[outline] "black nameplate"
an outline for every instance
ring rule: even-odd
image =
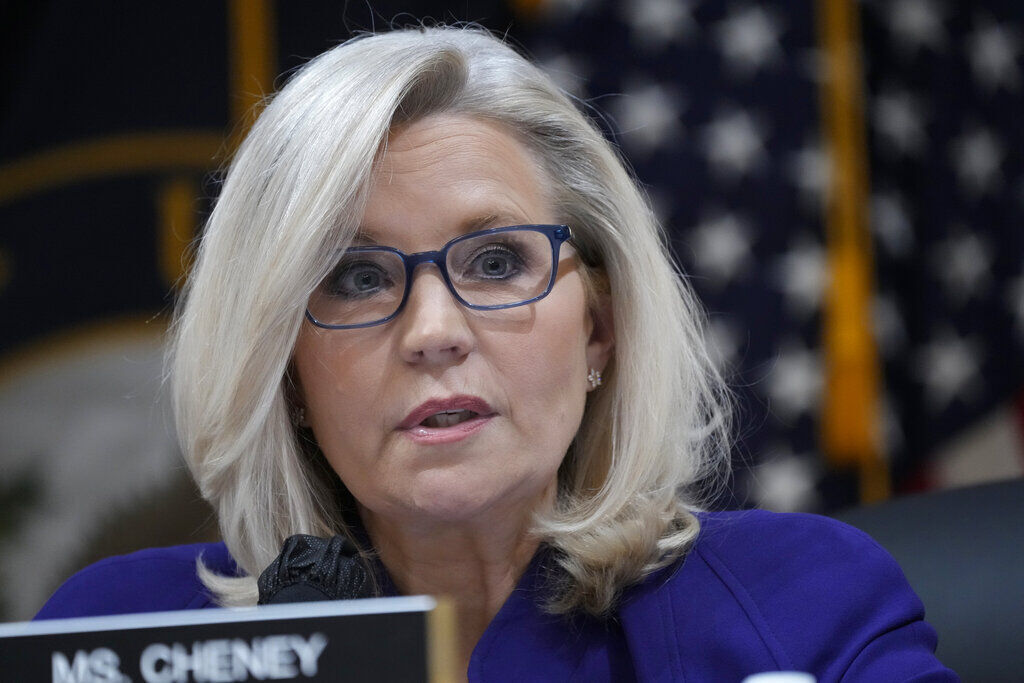
[[[448,606],[427,597],[403,597],[345,601],[273,605],[255,608],[202,610],[55,620],[0,625],[0,680],[63,683],[223,683],[242,681],[432,681],[449,679],[454,650],[453,627]]]

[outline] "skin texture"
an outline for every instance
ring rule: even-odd
[[[325,456],[358,501],[361,517],[385,565],[401,591],[453,595],[459,612],[464,660],[513,587],[539,544],[528,532],[533,513],[553,504],[558,467],[579,426],[588,389],[588,368],[604,369],[614,343],[606,305],[590,311],[572,246],[563,244],[557,282],[549,295],[537,303],[501,311],[472,311],[455,302],[434,265],[418,267],[406,307],[396,320],[373,328],[326,331],[305,322],[295,347],[294,364],[309,423]],[[453,115],[436,115],[394,131],[376,170],[360,232],[367,239],[411,253],[437,249],[454,237],[475,230],[506,225],[559,222],[545,193],[546,178],[526,148],[499,124]],[[398,426],[423,401],[471,395],[485,400],[495,413],[481,429],[455,443],[427,444],[417,442]]]

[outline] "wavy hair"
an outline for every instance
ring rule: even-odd
[[[437,113],[466,115],[501,123],[531,150],[547,175],[559,220],[572,226],[589,293],[610,296],[617,342],[603,388],[590,394],[578,433],[560,468],[556,508],[536,518],[535,531],[563,567],[548,606],[553,611],[607,614],[624,588],[685,554],[697,535],[700,493],[728,467],[729,400],[704,345],[702,312],[686,282],[675,269],[652,210],[623,161],[594,124],[545,74],[494,36],[477,27],[431,27],[357,37],[311,60],[271,99],[236,154],[207,225],[173,324],[169,360],[178,431],[185,457],[202,493],[218,512],[221,533],[243,575],[225,578],[198,567],[204,583],[225,606],[256,603],[255,576],[274,559],[289,534],[350,534],[344,489],[305,429],[296,428],[290,417],[289,364],[309,293],[332,268],[331,256],[350,243],[362,215],[372,168],[394,127]]]

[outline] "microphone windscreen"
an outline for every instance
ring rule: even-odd
[[[307,535],[294,535],[285,540],[280,554],[261,574],[257,582],[259,593],[258,605],[294,602],[364,598],[373,596],[372,587],[364,562],[359,558],[357,549],[349,539],[340,535],[328,539]]]

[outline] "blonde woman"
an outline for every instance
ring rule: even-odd
[[[781,669],[809,670],[821,680],[952,680],[933,656],[935,635],[922,620],[922,607],[890,557],[860,532],[821,518],[756,512],[702,513],[699,484],[717,480],[728,467],[729,424],[726,392],[708,357],[694,296],[675,272],[649,206],[616,153],[587,118],[540,71],[492,36],[474,28],[428,28],[360,37],[311,60],[269,103],[236,156],[206,230],[176,321],[170,366],[182,446],[198,486],[217,511],[224,543],[147,551],[97,564],[72,578],[41,611],[40,617],[256,604],[260,573],[287,569],[290,536],[345,537],[367,578],[352,595],[442,593],[456,602],[463,664],[471,680],[738,680],[750,672]],[[128,581],[138,589],[127,596],[116,588]]]

